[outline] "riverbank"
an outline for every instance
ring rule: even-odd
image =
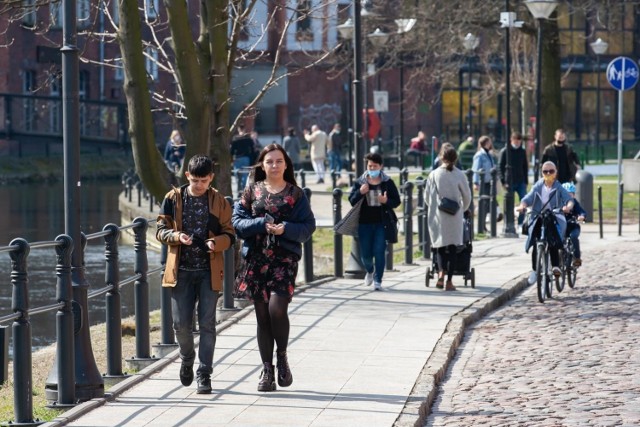
[[[4,156],[0,157],[0,184],[17,183],[52,182],[62,181],[64,177],[64,161],[62,155],[53,155],[49,157],[18,157]],[[133,158],[129,152],[116,151],[118,152],[110,152],[108,156],[95,154],[82,154],[80,161],[80,175],[82,179],[120,179],[124,171],[134,167]]]

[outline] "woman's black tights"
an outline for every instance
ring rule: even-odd
[[[272,294],[268,303],[260,302],[254,302],[255,311],[257,322],[257,337],[260,354],[262,362],[272,363],[273,359],[274,341],[277,346],[277,350],[281,352],[286,351],[288,342],[290,326],[288,315],[288,306],[289,302],[287,298]]]
[[[455,245],[449,245],[449,246],[437,248],[437,259],[440,270],[447,273],[447,281],[451,281],[452,279],[456,254],[456,249]]]

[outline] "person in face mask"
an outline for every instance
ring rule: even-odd
[[[557,167],[557,179],[561,182],[575,182],[575,173],[581,168],[577,154],[573,150],[570,144],[566,142],[566,134],[564,130],[560,128],[555,131],[554,142],[545,147],[541,160],[541,164],[551,160]]]
[[[493,144],[490,136],[482,135],[478,141],[478,149],[473,158],[473,166],[472,164],[474,189],[479,192],[479,196],[489,196],[491,191],[491,170],[497,165],[494,157]],[[483,197],[479,203],[479,214],[480,218],[486,219],[490,211],[490,201],[488,197]],[[501,221],[503,216],[500,212],[496,221]],[[485,224],[486,220],[482,222]]]
[[[520,213],[524,212],[527,207],[531,206],[533,214],[528,225],[528,237],[524,247],[527,253],[532,246],[532,272],[529,277],[529,283],[532,284],[536,281],[536,260],[537,256],[536,241],[540,237],[541,229],[537,214],[546,209],[561,209],[562,212],[555,213],[560,241],[563,241],[566,231],[566,221],[564,213],[569,213],[573,209],[574,203],[573,198],[557,179],[557,169],[555,164],[550,161],[545,161],[542,166],[542,178],[535,183],[530,191],[522,200],[519,206],[515,208],[516,212]],[[554,275],[558,277],[561,273],[559,266],[559,259],[557,248],[553,248],[550,252]]]
[[[364,282],[366,286],[373,284],[375,290],[382,290],[381,284],[385,266],[385,260],[386,242],[395,236],[388,236],[385,232],[385,226],[391,217],[396,217],[392,210],[399,206],[401,202],[398,190],[393,180],[382,171],[383,165],[382,156],[378,153],[369,153],[365,157],[367,171],[355,181],[349,196],[349,201],[353,207],[363,198],[359,214],[358,236],[362,263],[366,271]]]
[[[526,152],[522,143],[522,134],[518,132],[512,132],[510,142],[508,147],[511,160],[511,190],[518,195],[520,202],[527,192],[528,180],[528,164]],[[504,188],[508,190],[509,186],[507,182],[507,146],[500,151],[499,164],[499,178]],[[518,218],[518,225],[521,226],[525,215],[520,214]]]

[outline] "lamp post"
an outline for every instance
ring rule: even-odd
[[[522,21],[516,21],[516,12],[509,12],[509,0],[505,0],[505,7],[506,11],[500,14],[500,21],[505,31],[505,65],[504,69],[505,85],[506,117],[505,142],[506,165],[505,172],[506,190],[504,193],[504,209],[506,216],[504,232],[504,237],[517,237],[514,222],[514,204],[513,177],[512,173],[513,169],[512,151],[510,147],[511,131],[511,122],[510,117],[511,113],[510,94],[510,27],[522,27]]]
[[[400,139],[399,148],[401,152],[403,152],[404,134],[404,58],[401,58],[400,69],[400,116],[399,120],[400,130]],[[395,22],[398,28],[397,33],[399,34],[403,34],[410,31],[414,26],[417,21],[414,17],[409,19],[396,19]]]
[[[536,113],[534,151],[534,181],[537,181],[539,177],[539,162],[540,140],[541,125],[540,121],[541,117],[541,97],[542,75],[542,21],[548,19],[559,3],[554,0],[526,0],[525,4],[534,18],[538,21],[537,48],[537,57],[538,61],[537,72],[536,103]]]
[[[600,143],[600,56],[606,53],[608,47],[608,43],[604,41],[599,37],[596,41],[591,43],[590,45],[593,51],[596,55],[596,136],[595,138],[597,154],[595,155],[599,155]]]
[[[472,108],[472,77],[471,64],[472,54],[478,45],[479,41],[478,37],[472,34],[473,33],[468,33],[463,40],[463,45],[468,54],[468,116],[469,120],[468,125],[469,135],[473,135]]]

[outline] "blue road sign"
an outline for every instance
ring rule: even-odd
[[[640,75],[640,71],[636,62],[632,58],[620,56],[614,59],[608,64],[606,71],[606,77],[612,87],[619,91],[625,91],[633,88],[638,82]]]

